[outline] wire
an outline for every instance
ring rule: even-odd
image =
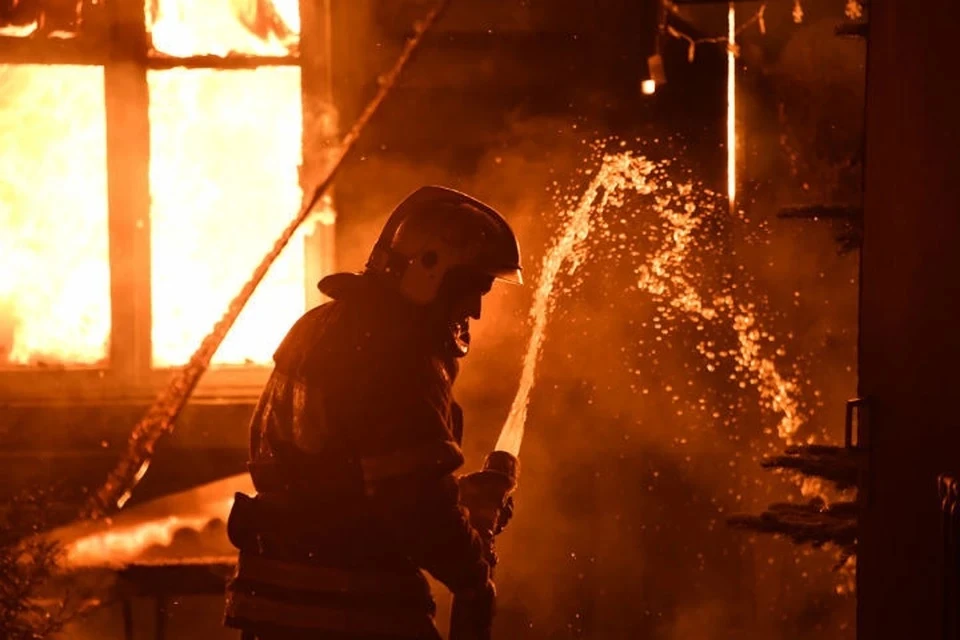
[[[676,6],[671,0],[664,0],[664,6],[669,10],[663,12],[660,27],[661,32],[666,33],[674,38],[686,41],[688,45],[688,61],[693,62],[695,58],[696,46],[703,44],[722,44],[738,58],[740,51],[735,41],[737,36],[752,25],[757,24],[760,34],[766,34],[764,15],[766,3],[762,4],[754,15],[735,29],[733,38],[726,35],[711,37],[702,37],[696,38],[669,24],[667,17],[668,13],[678,13]]]

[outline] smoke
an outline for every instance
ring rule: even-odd
[[[776,434],[777,417],[762,407],[755,388],[743,389],[707,368],[697,346],[705,332],[686,320],[664,321],[657,301],[637,290],[636,268],[648,256],[619,254],[613,238],[621,231],[641,235],[646,224],[661,233],[660,221],[642,210],[649,203],[633,202],[639,218],[592,237],[589,258],[574,277],[562,276],[530,405],[516,517],[500,540],[498,631],[506,637],[681,638],[841,637],[850,602],[835,595],[832,553],[800,551],[784,542],[728,530],[723,520],[733,512],[757,512],[770,502],[801,498],[794,482],[760,470],[759,458],[784,446]],[[750,206],[736,224],[708,219],[691,259],[703,285],[720,286],[725,272],[734,274],[738,300],[756,303],[759,318],[783,352],[784,373],[798,382],[807,426],[802,436],[837,434],[842,407],[836,400],[852,392],[851,372],[831,368],[838,360],[852,366],[852,333],[844,332],[824,367],[816,364],[831,328],[856,326],[848,305],[835,302],[853,296],[853,284],[826,272],[839,264],[849,274],[851,259],[837,256],[830,233],[774,223],[770,206],[762,212]],[[500,209],[515,227],[523,248],[527,281],[534,284],[545,249],[557,229],[566,197],[582,191],[599,162],[592,142],[609,137],[592,122],[565,118],[515,119],[467,173],[386,153],[369,153],[352,167],[349,184],[337,190],[344,204],[340,250],[344,268],[360,268],[388,212],[404,195],[423,183],[445,184],[473,194]],[[519,288],[499,284],[485,299],[483,318],[474,328],[473,351],[465,361],[455,390],[466,411],[466,468],[476,468],[495,441],[515,393],[529,328],[527,317],[533,286]],[[677,140],[651,135],[616,138],[654,160],[675,159],[678,180],[696,178],[699,152]],[[707,327],[718,341],[736,342],[728,327]],[[822,404],[829,417],[818,420],[816,410]]]
[[[663,301],[637,288],[637,271],[668,232],[650,211],[651,201],[626,202],[625,215],[591,237],[588,260],[573,276],[562,275],[530,404],[515,518],[499,540],[497,636],[532,638],[848,638],[852,628],[852,598],[836,594],[843,579],[831,570],[837,557],[828,550],[798,549],[784,541],[730,530],[724,520],[735,512],[758,512],[771,502],[803,499],[795,479],[762,471],[760,457],[783,449],[778,416],[761,397],[749,371],[729,357],[712,371],[701,343],[712,339],[716,352],[738,348],[738,338],[729,323],[692,322],[687,315],[666,315]],[[848,134],[828,136],[831,125],[859,127],[853,109],[837,109],[829,98],[803,109],[805,92],[788,90],[798,85],[823,91],[811,74],[818,64],[797,64],[827,37],[821,27],[791,27],[774,43],[778,17],[771,7],[766,45],[743,38],[743,50],[760,56],[761,79],[740,82],[741,212],[736,218],[704,214],[689,261],[697,291],[730,291],[738,303],[749,304],[764,335],[759,348],[796,387],[802,423],[797,439],[837,444],[842,434],[843,401],[855,392],[856,254],[840,255],[830,225],[776,219],[778,207],[848,194],[824,167],[837,158],[824,152],[844,145]],[[515,228],[522,247],[527,287],[496,286],[484,300],[483,318],[472,326],[472,352],[465,360],[454,392],[466,411],[466,470],[475,469],[494,445],[515,393],[530,328],[527,317],[541,261],[562,220],[568,197],[581,193],[600,163],[593,142],[607,140],[615,151],[633,151],[657,162],[670,160],[673,181],[696,183],[698,205],[722,196],[723,150],[715,148],[713,132],[700,139],[680,115],[616,125],[598,117],[512,113],[485,139],[476,131],[491,118],[465,102],[456,121],[431,124],[430,130],[446,128],[450,146],[412,150],[370,140],[403,140],[374,130],[336,184],[339,267],[360,270],[391,208],[421,184],[441,184],[468,192],[499,209]],[[393,123],[429,117],[429,109],[395,106]],[[627,233],[637,253],[621,251],[616,234]],[[818,18],[817,3],[804,2],[809,21]],[[450,601],[438,587],[441,612]],[[831,87],[863,79],[845,76]],[[472,146],[458,139],[469,129]],[[672,135],[683,124],[687,138]]]

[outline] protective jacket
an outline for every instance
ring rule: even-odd
[[[424,310],[380,284],[374,275],[355,276],[344,286],[321,288],[336,299],[306,313],[291,329],[274,355],[275,367],[255,409],[250,428],[250,471],[258,494],[252,498],[238,494],[227,528],[232,542],[240,550],[237,574],[227,588],[226,624],[263,638],[438,639],[433,620],[435,606],[421,568],[457,593],[481,588],[490,576],[486,543],[478,536],[458,502],[458,487],[453,472],[461,466],[462,413],[450,394],[457,364],[425,319]]]

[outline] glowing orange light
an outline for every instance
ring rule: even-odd
[[[656,81],[652,79],[644,79],[641,84],[641,90],[644,95],[652,95],[656,92],[657,86]]]
[[[728,31],[727,70],[727,161],[728,168],[727,177],[727,190],[731,213],[734,209],[736,204],[737,181],[736,166],[737,147],[736,142],[736,107],[735,44],[736,34],[735,7],[734,3],[730,1],[728,11]]]
[[[236,71],[186,70],[150,72],[151,161],[150,165],[153,323],[153,365],[172,366],[184,364],[226,308],[230,300],[247,279],[257,260],[265,254],[302,201],[297,172],[301,156],[301,110],[299,69],[283,67]],[[214,364],[269,363],[279,337],[305,309],[303,229],[275,263],[215,355]]]
[[[169,55],[181,57],[205,54],[223,56],[235,53],[282,56],[288,54],[297,42],[300,28],[298,0],[277,0],[262,2],[247,0],[162,0],[147,0],[146,7],[147,20],[153,46],[156,51]]]
[[[299,68],[292,66],[237,70],[175,70],[150,72],[150,211],[153,365],[174,366],[184,364],[300,204],[301,105]],[[0,65],[0,218],[0,364],[103,364],[111,331],[106,186],[106,144],[102,70],[91,67]],[[154,49],[168,55],[291,55],[299,37],[299,6],[297,0],[266,2],[239,0],[150,0],[145,8]],[[213,360],[217,364],[269,363],[276,338],[303,312],[305,296],[302,236],[311,231],[308,224],[275,264]],[[331,224],[334,216],[329,208],[312,223]]]
[[[92,67],[41,65],[0,65],[0,270],[0,364],[95,365],[106,359],[110,328],[110,310],[105,135],[102,70]]]

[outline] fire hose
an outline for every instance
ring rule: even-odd
[[[147,471],[157,443],[163,436],[172,432],[176,421],[211,362],[213,356],[266,273],[328,189],[365,127],[396,83],[403,69],[427,32],[448,4],[449,0],[439,0],[436,4],[414,28],[414,34],[407,41],[400,55],[389,71],[379,78],[378,91],[340,142],[337,154],[327,174],[312,191],[293,220],[287,226],[254,271],[252,276],[230,303],[226,312],[203,340],[186,365],[177,371],[169,383],[131,432],[126,451],[100,488],[91,495],[82,512],[82,517],[97,518],[122,508]]]

